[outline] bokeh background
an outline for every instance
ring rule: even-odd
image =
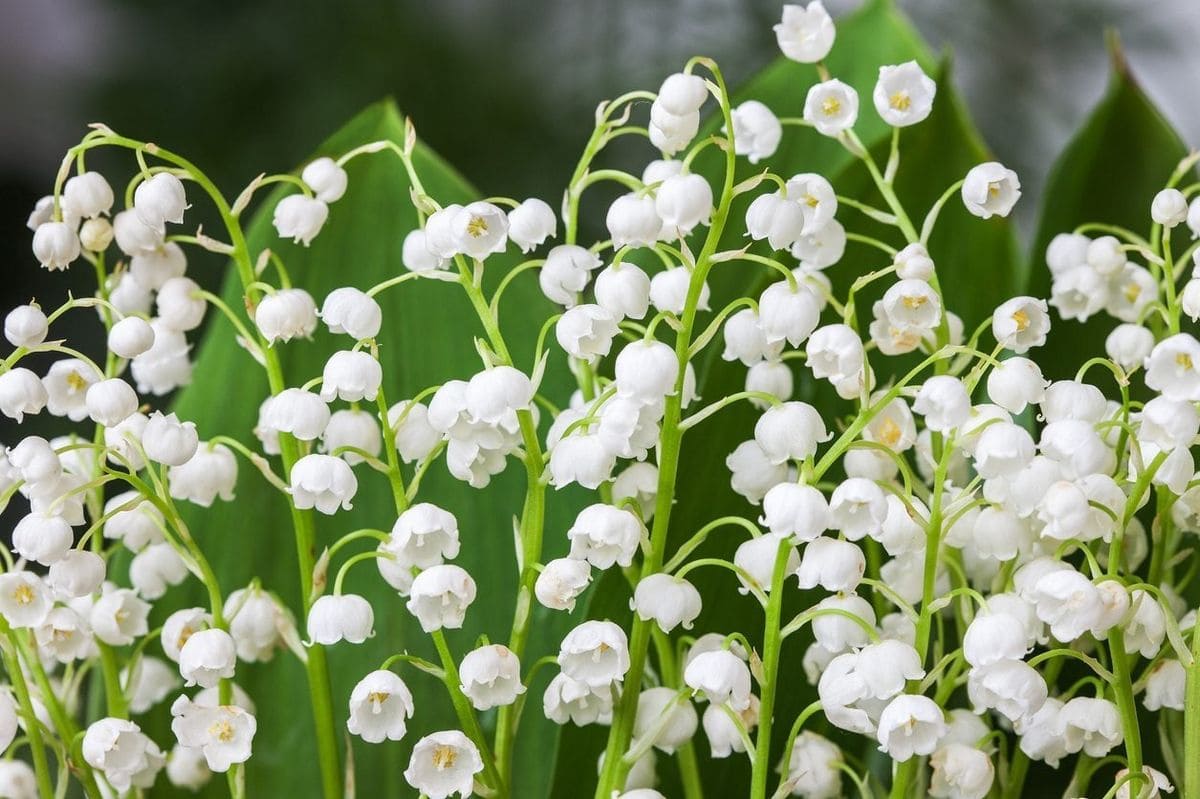
[[[780,16],[777,0],[125,0],[0,0],[0,243],[5,267],[4,307],[26,299],[43,284],[29,254],[25,217],[35,200],[47,191],[62,153],[94,120],[188,154],[232,193],[258,172],[292,168],[318,142],[367,103],[390,94],[415,121],[420,135],[484,192],[557,199],[589,131],[595,103],[632,87],[651,88],[695,53],[717,58],[734,85],[778,55],[770,25]],[[1104,30],[1118,29],[1129,60],[1148,92],[1189,143],[1200,142],[1200,103],[1195,102],[1195,75],[1200,74],[1200,5],[1194,0],[899,0],[929,42],[954,53],[955,77],[985,138],[1001,160],[1018,171],[1028,194],[1020,206],[1026,236],[1051,161],[1103,91],[1107,70]],[[827,0],[830,10],[839,15],[859,5],[858,0]]]

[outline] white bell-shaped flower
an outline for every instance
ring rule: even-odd
[[[713,704],[728,703],[733,710],[740,711],[750,706],[751,674],[745,662],[730,650],[720,649],[699,654],[688,663],[684,671],[684,683],[695,692],[702,692],[707,700]]]
[[[155,411],[150,416],[141,436],[141,442],[147,458],[152,461],[169,466],[181,466],[193,457],[198,448],[199,442],[195,424],[191,422],[181,422],[174,413],[164,416],[160,411]]]
[[[787,58],[802,63],[815,63],[825,59],[832,47],[835,36],[835,27],[832,19],[819,0],[815,0],[806,6],[794,5],[783,5],[782,21],[775,25],[774,29],[780,49]]]
[[[656,209],[656,203],[653,196],[630,193],[618,197],[609,207],[606,217],[606,225],[615,248],[627,246],[651,246],[656,242],[663,225]]]
[[[932,772],[929,790],[930,796],[936,799],[984,799],[991,789],[994,779],[994,768],[987,753],[976,748],[973,744],[947,743],[939,747],[930,758]]]
[[[51,564],[45,579],[47,586],[61,599],[71,599],[90,595],[99,589],[104,580],[106,568],[105,560],[97,553],[87,550],[73,549]]]
[[[782,464],[790,460],[803,461],[814,455],[818,444],[829,440],[832,434],[826,430],[825,424],[818,411],[807,403],[792,401],[770,408],[760,417],[755,426],[755,439],[769,460],[775,464]]]
[[[63,558],[70,549],[74,540],[74,536],[70,526],[63,518],[34,512],[27,515],[20,519],[12,530],[12,547],[14,552],[23,558],[48,566]]]
[[[641,741],[655,729],[659,730],[653,739],[653,746],[667,754],[671,754],[691,740],[699,725],[699,719],[693,704],[685,698],[678,698],[676,689],[667,687],[657,687],[644,690],[639,695],[634,724],[634,736]]]
[[[404,776],[409,785],[430,799],[446,799],[454,794],[466,797],[473,795],[475,775],[483,771],[483,763],[477,748],[462,732],[452,730],[433,733],[422,738],[415,744]]]
[[[667,634],[679,626],[690,630],[703,605],[697,589],[688,581],[663,573],[648,575],[637,583],[630,606],[643,621],[653,621]]]
[[[129,570],[130,582],[139,595],[148,600],[155,600],[162,597],[170,586],[178,585],[184,581],[189,573],[185,562],[170,544],[164,542],[148,546],[135,556],[130,563]]]
[[[349,335],[356,340],[372,339],[378,335],[382,322],[382,310],[374,298],[354,287],[342,287],[334,290],[327,295],[322,306],[319,316],[332,333]]]
[[[535,596],[541,605],[554,610],[573,611],[576,600],[591,582],[591,566],[587,561],[570,558],[557,558],[546,563],[536,580],[534,588]]]
[[[630,665],[627,636],[624,631],[613,622],[592,620],[576,626],[563,638],[557,660],[560,667],[567,677],[597,688],[606,687],[616,682],[621,682]]]
[[[414,710],[413,697],[405,682],[393,672],[385,670],[377,670],[367,674],[355,686],[350,695],[347,728],[351,734],[357,735],[369,743],[379,743],[385,740],[399,741],[406,735],[408,719],[412,717]]]
[[[618,319],[624,318],[643,319],[649,307],[651,281],[644,271],[634,264],[618,263],[607,267],[597,275],[593,288],[597,304]]]
[[[91,767],[101,772],[109,784],[119,793],[126,793],[139,776],[146,772],[150,773],[151,783],[155,772],[164,765],[165,759],[158,747],[143,733],[137,724],[129,720],[107,717],[91,723],[85,732],[81,746],[83,758]]]
[[[358,488],[357,479],[350,467],[343,459],[327,455],[311,454],[300,459],[294,464],[290,474],[290,489],[295,506],[299,509],[315,508],[322,513],[329,515],[336,513],[338,509],[349,510],[352,506],[351,502]]]
[[[61,200],[64,215],[76,218],[87,219],[107,214],[111,210],[114,200],[114,193],[108,181],[99,172],[87,171],[69,178],[64,185]]]
[[[309,610],[307,622],[307,631],[309,639],[315,644],[330,645],[343,640],[353,644],[361,643],[373,634],[374,613],[372,607],[363,597],[356,595],[323,595],[314,602]]]
[[[830,526],[829,506],[823,494],[813,487],[789,482],[784,482],[772,487],[763,498],[763,517],[761,521],[776,535],[787,536],[798,542],[813,541]]]
[[[581,511],[567,534],[571,544],[571,558],[588,561],[595,568],[608,569],[616,563],[623,567],[629,566],[640,542],[643,531],[642,526],[635,515],[627,510],[600,503],[589,506]]]
[[[1068,753],[1082,752],[1093,758],[1103,758],[1124,739],[1120,712],[1113,702],[1103,699],[1077,696],[1066,702],[1059,711],[1057,718],[1057,730]]]
[[[894,761],[903,762],[913,757],[932,754],[941,738],[947,730],[943,712],[933,700],[921,695],[900,694],[883,709],[879,719],[877,736],[881,751],[886,752]]]
[[[134,192],[134,211],[141,222],[161,234],[165,231],[165,222],[181,223],[187,206],[185,189],[181,180],[170,172],[160,172],[139,183]]]
[[[328,217],[328,205],[319,199],[301,194],[293,194],[281,199],[275,207],[273,214],[273,224],[279,236],[308,247],[321,230]]]
[[[35,415],[41,412],[48,402],[48,393],[42,381],[31,371],[24,367],[15,367],[0,375],[0,411],[7,417],[21,424],[26,414]]]
[[[426,633],[442,629],[457,629],[462,626],[467,609],[476,597],[476,584],[470,574],[460,567],[450,564],[430,566],[414,578],[406,607],[417,618]]]
[[[7,314],[4,321],[4,336],[15,347],[32,347],[42,343],[48,334],[48,324],[47,317],[36,303],[18,306]]]
[[[0,614],[12,628],[32,628],[42,624],[53,605],[53,595],[41,577],[31,572],[23,571],[10,571],[0,575]]]
[[[207,706],[192,701],[181,695],[172,705],[172,731],[181,745],[198,749],[203,753],[208,767],[213,772],[227,772],[232,765],[245,762],[251,756],[253,739],[257,729],[256,719],[249,711],[235,705]]]
[[[557,220],[553,209],[545,202],[536,198],[528,198],[508,213],[508,236],[524,253],[528,253],[540,245],[548,238],[555,235]]]
[[[820,311],[820,305],[815,295],[804,286],[798,286],[794,291],[785,280],[770,285],[759,298],[759,323],[768,344],[775,344],[785,340],[794,347],[799,347],[817,327]]]
[[[738,727],[729,716],[730,709],[722,706],[710,704],[703,713],[701,721],[713,758],[726,758],[736,752],[745,752],[745,742]],[[736,714],[740,719],[742,728],[749,732],[758,725],[760,705],[758,698],[751,694],[749,707]]]
[[[203,688],[213,687],[222,679],[227,679],[233,676],[236,664],[236,645],[229,633],[220,629],[213,628],[196,632],[190,636],[180,650],[179,661],[180,673],[187,686],[198,685]]]
[[[262,298],[254,312],[254,321],[259,331],[268,344],[290,341],[295,338],[310,338],[317,325],[317,309],[312,297],[307,291],[297,288],[289,288],[276,291]]]
[[[866,572],[866,559],[861,549],[853,543],[819,536],[806,546],[797,572],[800,589],[810,589],[819,585],[826,590],[832,592],[854,591]]]
[[[110,350],[121,358],[132,359],[150,350],[155,340],[155,333],[153,327],[144,319],[134,316],[128,316],[115,323],[109,332],[107,343]]]
[[[987,220],[993,216],[1007,217],[1021,195],[1019,178],[1014,171],[997,162],[986,162],[969,169],[962,186],[961,195],[964,205],[971,214]]]
[[[880,67],[879,77],[873,92],[873,99],[876,110],[886,123],[894,127],[904,127],[919,123],[929,116],[937,88],[935,82],[927,76],[914,60],[898,65]]]
[[[483,711],[495,707],[510,705],[526,690],[521,681],[520,661],[507,646],[496,644],[479,647],[464,655],[459,666],[460,688],[477,710]]]
[[[503,210],[491,203],[479,201],[469,204],[457,211],[450,221],[450,234],[456,251],[477,259],[482,260],[495,253],[503,251],[507,243],[508,219]]]
[[[852,128],[856,122],[859,108],[859,98],[855,88],[837,79],[832,79],[817,83],[808,90],[803,109],[803,118],[822,135],[835,137]]]
[[[81,252],[80,241],[74,229],[67,222],[49,221],[38,226],[34,233],[32,247],[34,255],[42,266],[50,271],[65,270],[78,258]]]
[[[741,156],[747,156],[751,164],[756,164],[765,158],[769,158],[776,152],[782,137],[782,125],[777,116],[764,104],[755,100],[747,100],[732,109],[732,120],[734,131],[735,153]]]
[[[169,491],[173,498],[187,500],[203,507],[210,507],[218,497],[224,501],[233,501],[238,473],[236,459],[232,450],[223,444],[204,442],[198,448],[195,454],[184,464],[171,467],[168,472]]]
[[[382,379],[382,369],[378,361],[368,353],[361,351],[343,350],[333,354],[325,364],[322,378],[321,397],[328,402],[336,398],[351,402],[366,400],[373,401],[378,393]]]
[[[89,620],[92,629],[98,639],[111,646],[125,646],[148,633],[148,616],[151,606],[139,597],[132,589],[114,588],[103,593],[92,606]]]
[[[333,203],[342,197],[347,189],[348,177],[344,169],[331,158],[327,157],[321,157],[311,162],[304,167],[301,173],[301,180],[312,189],[317,199],[325,203]]]

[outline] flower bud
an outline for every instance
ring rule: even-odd
[[[201,290],[198,284],[186,277],[174,277],[163,283],[158,292],[156,299],[156,306],[159,321],[170,328],[182,332],[190,331],[198,327],[203,320],[207,307],[206,299],[198,295]]]
[[[79,235],[81,246],[84,250],[97,253],[105,251],[112,242],[114,237],[114,233],[112,225],[106,218],[99,217],[94,219],[88,219],[82,225],[79,231]]]
[[[433,253],[428,245],[426,231],[421,229],[416,229],[407,234],[402,245],[402,262],[407,269],[412,272],[427,272],[439,269],[443,264],[443,258]]]
[[[138,396],[132,387],[125,381],[119,378],[112,378],[96,382],[88,388],[86,394],[86,404],[89,417],[98,424],[107,427],[115,426],[137,411],[139,404]]]
[[[301,180],[312,189],[317,200],[327,204],[335,202],[343,196],[347,188],[348,178],[345,170],[332,159],[327,157],[321,157],[307,164],[301,172]]]
[[[644,271],[635,265],[621,262],[608,267],[599,273],[595,281],[594,290],[597,304],[609,312],[618,320],[624,318],[641,319],[645,316],[649,306],[651,282]]]
[[[32,304],[18,306],[5,317],[4,328],[5,338],[15,347],[33,347],[43,343],[48,333],[48,323],[47,318],[38,305]]]
[[[107,341],[108,348],[119,357],[127,359],[132,359],[149,351],[155,340],[155,333],[151,324],[144,319],[134,316],[127,316],[114,324],[109,333]]]
[[[935,270],[934,264],[925,247],[918,242],[907,246],[898,252],[894,260],[897,276],[903,280],[912,279],[928,281],[933,277]]]
[[[707,97],[708,93],[704,79],[694,74],[676,73],[666,77],[659,90],[657,100],[661,107],[672,114],[679,116],[685,115],[699,110]]]
[[[655,243],[663,226],[663,222],[657,212],[655,197],[630,193],[617,198],[609,207],[606,217],[606,225],[615,248],[627,246],[649,246]]]
[[[651,144],[659,149],[665,156],[670,157],[680,150],[685,149],[695,137],[699,128],[699,109],[681,115],[672,113],[664,107],[662,103],[657,100],[651,104],[650,122],[648,132]]]
[[[31,371],[23,367],[16,367],[0,374],[0,413],[22,424],[25,414],[33,415],[41,412],[48,402],[48,392],[40,379]]]
[[[752,366],[747,372],[745,384],[745,390],[771,395],[782,401],[788,400],[793,392],[793,376],[791,370],[784,361],[762,361]],[[765,408],[770,406],[761,400],[756,399],[751,401],[756,407]]]
[[[1154,222],[1168,228],[1172,228],[1184,222],[1188,214],[1188,203],[1182,192],[1177,189],[1169,188],[1156,193],[1151,205],[1151,217]]]

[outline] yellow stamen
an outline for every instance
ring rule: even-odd
[[[476,216],[471,218],[466,229],[468,234],[474,238],[477,238],[485,234],[488,230],[487,222],[484,218]]]
[[[911,310],[915,310],[921,308],[929,299],[924,295],[908,295],[903,297],[903,303],[905,307]]]
[[[1028,314],[1023,310],[1017,310],[1012,314],[1011,318],[1016,325],[1018,332],[1024,332],[1030,326],[1030,320]]]
[[[1127,301],[1131,303],[1135,303],[1142,291],[1142,287],[1137,283],[1132,281],[1123,286],[1123,294]]]
[[[833,116],[839,113],[841,109],[841,101],[834,97],[827,97],[822,102],[821,109],[823,114],[827,116]]]
[[[1178,353],[1176,356],[1176,364],[1180,369],[1189,371],[1193,369],[1193,362],[1191,357],[1185,353]]]
[[[434,748],[432,756],[433,765],[439,770],[445,770],[453,767],[457,758],[457,751],[454,747],[443,745],[439,745]]]
[[[85,390],[88,386],[87,379],[77,371],[71,371],[66,377],[66,381],[68,386],[72,391],[77,392]]]
[[[17,586],[12,595],[13,600],[18,604],[23,606],[31,603],[34,599],[34,593],[31,587],[25,583]]]
[[[901,428],[890,418],[886,418],[883,423],[879,435],[879,441],[889,447],[895,447],[901,438],[902,432]]]
[[[230,722],[223,720],[212,724],[208,730],[209,736],[222,743],[227,743],[233,740],[234,736],[234,730]]]
[[[892,109],[900,111],[908,111],[911,105],[911,99],[907,91],[899,91],[892,94],[889,99],[889,105]]]

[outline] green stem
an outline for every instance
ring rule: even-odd
[[[17,698],[29,745],[40,797],[52,797],[56,795],[54,790],[40,724],[37,718],[26,681],[16,658],[15,652],[11,652],[8,647],[0,647],[5,667]],[[7,623],[0,621],[5,631],[11,636]]]
[[[1127,764],[1136,784],[1142,782],[1143,766],[1140,731],[1133,691],[1129,657],[1126,653],[1123,632],[1118,625],[1109,632],[1108,641],[1114,679],[1111,685],[1121,717]],[[1131,791],[1132,795],[1139,795],[1138,786],[1134,784]]]
[[[486,784],[501,796],[506,795],[504,784],[474,711],[461,689],[461,679],[453,656],[441,630],[435,630],[431,635],[439,655],[444,673],[444,681],[463,731],[478,748],[484,767]]]
[[[644,558],[640,577],[644,578],[660,571],[668,535],[682,440],[681,411],[684,378],[700,294],[727,220],[733,195],[735,156],[732,139],[726,149],[726,168],[720,202],[713,215],[710,228],[692,274],[676,341],[678,373],[673,393],[665,399],[664,416],[661,425],[659,453],[659,473],[654,520],[650,538],[650,547]],[[595,799],[607,799],[623,785],[628,769],[622,758],[631,738],[650,637],[650,623],[634,617],[630,642],[630,665],[620,701],[615,708]],[[726,130],[732,132],[733,127],[728,94],[719,70],[712,64],[711,69],[719,88],[719,94]]]
[[[750,799],[766,799],[767,781],[770,770],[771,742],[774,706],[778,682],[779,665],[782,640],[780,629],[782,610],[783,584],[786,576],[789,544],[786,540],[779,540],[772,577],[771,589],[765,620],[759,721],[754,754]]]

